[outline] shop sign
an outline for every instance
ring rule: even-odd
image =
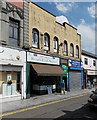
[[[78,67],[82,67],[82,62],[71,60],[69,60],[69,66]]]
[[[52,64],[59,65],[59,58],[55,57],[48,56],[35,53],[32,53],[28,52],[27,55],[27,62],[34,62],[39,63]]]
[[[63,72],[67,74],[68,72],[68,67],[66,65],[62,65],[62,69],[65,71]]]
[[[87,75],[97,75],[97,71],[92,71],[88,70],[87,73]]]

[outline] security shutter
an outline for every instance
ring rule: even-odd
[[[81,72],[75,71],[70,71],[70,90],[73,91],[71,90],[76,90],[81,89]]]

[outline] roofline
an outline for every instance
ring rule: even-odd
[[[81,34],[77,33],[77,35],[81,36]]]
[[[66,27],[64,25],[56,21],[55,20],[56,23],[64,27]],[[66,22],[63,23],[65,23],[72,27],[73,28],[77,30],[78,29],[74,27]],[[80,37],[81,35],[82,34],[77,33]]]
[[[63,22],[66,24],[77,30],[77,28],[76,28],[70,24],[66,22]]]
[[[48,11],[43,8],[35,3],[31,1],[28,3],[32,3],[43,10],[55,17],[57,17],[55,15]]]
[[[97,55],[86,51],[84,50],[82,50],[82,55],[84,55],[95,58],[97,59]]]
[[[62,24],[56,21],[55,20],[56,23],[64,27]]]

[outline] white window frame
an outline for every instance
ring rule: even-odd
[[[88,59],[89,58],[84,58],[84,64],[87,65],[88,65]],[[87,63],[85,63],[86,61]]]
[[[74,48],[73,44],[70,44],[70,57],[74,57]]]
[[[76,46],[76,58],[79,58],[79,48],[80,47]]]
[[[50,48],[49,44],[50,40],[49,42],[49,36],[46,32],[44,35],[44,50],[49,50],[49,46]]]
[[[68,50],[67,41],[64,41],[64,55],[67,56],[68,56]]]
[[[96,66],[96,60],[93,60],[93,66]]]
[[[54,52],[57,53],[58,51],[58,38],[56,37],[54,37]]]
[[[38,48],[39,46],[39,37],[38,30],[37,29],[33,29],[32,34],[32,47]],[[34,37],[35,37],[35,38],[34,39]]]

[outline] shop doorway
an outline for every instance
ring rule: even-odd
[[[17,90],[21,95],[21,73],[19,72],[17,72]]]
[[[38,76],[37,74],[33,74],[33,72],[31,69],[30,74],[30,96],[34,96],[38,95],[49,94],[50,92],[50,94],[55,92],[59,92],[59,88],[60,78],[59,76],[45,76],[47,75],[43,76]]]

